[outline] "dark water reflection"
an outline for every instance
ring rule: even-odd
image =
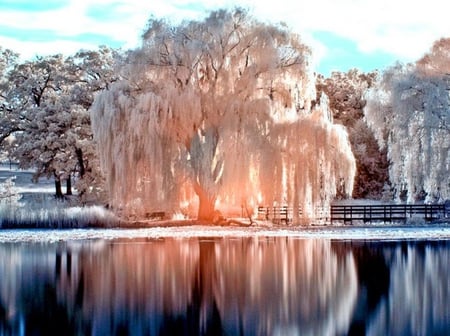
[[[392,242],[386,243],[338,242],[326,240],[301,240],[290,238],[256,238],[204,240],[186,239],[103,241],[52,243],[0,243],[0,335],[198,335],[447,335],[450,331],[450,297],[449,293],[450,265],[450,242]]]

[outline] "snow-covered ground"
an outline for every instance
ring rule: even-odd
[[[180,238],[201,237],[207,238],[222,237],[274,237],[285,236],[303,239],[317,238],[323,239],[358,240],[394,240],[415,239],[450,240],[450,225],[446,224],[438,224],[428,225],[421,223],[417,226],[407,225],[390,226],[386,225],[368,226],[324,226],[306,227],[275,225],[266,222],[250,226],[209,226],[193,225],[189,222],[180,221],[178,225],[169,221],[159,222],[154,221],[145,224],[148,228],[134,229],[62,229],[0,230],[0,242],[35,241],[47,241],[45,242],[94,239],[145,238],[155,239],[170,237]],[[100,207],[71,207],[64,204],[58,204],[53,197],[54,189],[53,181],[42,179],[36,184],[32,182],[32,171],[24,171],[11,168],[7,165],[0,165],[0,183],[12,176],[16,176],[15,183],[16,190],[24,196],[20,201],[23,206],[13,211],[15,216],[30,215],[26,210],[33,209],[36,220],[43,222],[61,220],[63,228],[67,221],[81,219],[88,223],[97,220],[113,223],[114,218],[112,214]],[[4,211],[1,217],[6,217]]]
[[[6,197],[0,200],[0,228],[19,227],[67,228],[74,227],[85,227],[96,226],[102,224],[111,226],[116,225],[117,219],[113,214],[102,207],[98,206],[92,206],[86,207],[80,206],[75,202],[67,201],[62,202],[54,197],[55,193],[54,181],[51,179],[42,178],[36,183],[32,181],[33,174],[33,170],[24,170],[18,169],[16,165],[0,164],[0,183],[4,183],[8,179],[13,177],[14,185],[10,193],[14,195],[19,194],[21,198],[17,201],[12,198]]]
[[[19,170],[15,164],[11,165],[2,163],[0,165],[0,183],[4,182],[9,178],[14,177],[15,190],[22,195],[20,202],[22,204],[28,203],[30,205],[34,205],[53,198],[55,192],[54,181],[50,179],[41,178],[37,183],[32,182],[33,170]]]
[[[55,230],[0,230],[0,242],[51,242],[85,240],[95,240],[133,239],[190,238],[245,238],[252,237],[256,238],[287,237],[302,239],[325,239],[348,240],[381,240],[385,241],[408,240],[450,240],[450,227],[446,226],[412,227],[376,227],[372,228],[344,227],[301,228],[297,227],[286,228],[274,227],[228,227],[206,226],[193,225],[195,226],[159,227],[136,229],[77,229]]]

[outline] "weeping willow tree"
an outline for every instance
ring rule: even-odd
[[[311,50],[286,27],[270,25],[255,20],[243,9],[231,11],[218,10],[201,21],[190,21],[174,26],[163,20],[151,19],[143,37],[142,46],[130,53],[121,70],[123,80],[112,85],[98,96],[92,107],[92,122],[113,207],[125,214],[141,216],[156,210],[175,211],[183,208],[196,207],[198,219],[211,220],[217,208],[225,212],[261,204],[284,204],[311,209],[318,205],[327,205],[340,187],[346,194],[352,190],[355,165],[344,129],[332,124],[325,102],[315,104],[314,81],[308,65]],[[303,213],[312,217],[311,210]]]
[[[431,50],[415,63],[406,65],[398,64],[385,70],[381,78],[369,92],[365,109],[365,116],[380,145],[387,148],[388,158],[390,162],[389,175],[395,198],[400,201],[405,199],[410,203],[426,201],[430,203],[443,201],[450,198],[450,94],[450,38],[444,38],[435,42]]]

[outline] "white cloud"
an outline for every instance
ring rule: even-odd
[[[4,48],[8,48],[16,52],[20,52],[20,56],[23,60],[30,59],[37,55],[43,56],[48,55],[58,54],[71,55],[82,49],[94,50],[99,46],[92,44],[88,43],[78,42],[63,40],[55,40],[47,42],[26,42],[20,41],[15,39],[7,38],[0,36],[0,45]]]
[[[439,38],[450,34],[450,24],[447,17],[448,11],[444,1],[440,0],[429,0],[425,1],[411,0],[322,0],[293,2],[286,0],[279,0],[271,2],[259,2],[255,9],[267,18],[283,20],[302,32],[326,31],[354,41],[362,52],[369,52],[380,51],[393,54],[403,59],[414,59],[419,57],[431,47],[432,42]]]
[[[225,7],[232,8],[235,4],[250,8],[255,15],[262,20],[283,21],[304,36],[306,42],[312,45],[319,57],[325,53],[328,48],[310,38],[315,31],[325,31],[354,41],[361,52],[383,52],[393,54],[402,60],[413,60],[418,58],[429,49],[436,39],[450,34],[450,27],[446,2],[439,0],[429,0],[425,2],[417,0],[317,0],[313,1],[301,0],[294,2],[290,0],[243,0],[239,1],[215,0],[154,0],[150,1],[134,0],[72,0],[67,7],[36,13],[3,10],[0,14],[1,25],[15,28],[32,30],[43,29],[56,32],[61,36],[73,37],[85,33],[104,35],[123,42],[125,48],[137,46],[140,36],[150,15],[178,20],[185,18],[191,19],[203,14],[202,9],[210,10]],[[63,52],[81,43],[56,41],[44,43],[44,47],[40,47],[38,43],[23,43],[3,38],[0,42],[5,43],[4,47],[18,47],[17,51],[24,53],[34,48],[38,54],[43,50],[48,53]],[[85,15],[92,4],[107,11],[112,8],[121,15],[108,20],[96,20]]]

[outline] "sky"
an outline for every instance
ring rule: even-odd
[[[312,48],[314,60],[313,65],[315,72],[328,76],[332,71],[347,71],[353,67],[365,72],[377,69],[382,70],[398,61],[405,63],[415,61],[428,51],[437,39],[450,36],[449,4],[441,0],[271,0],[66,0],[0,0],[0,46],[20,53],[23,59],[60,53],[70,55],[81,49],[95,49],[100,45],[126,49],[139,47],[140,37],[150,16],[167,18],[175,23],[185,19],[201,19],[210,11],[221,8],[233,8],[237,5],[248,9],[259,20],[274,23],[284,22],[294,31],[299,33],[304,42]]]

